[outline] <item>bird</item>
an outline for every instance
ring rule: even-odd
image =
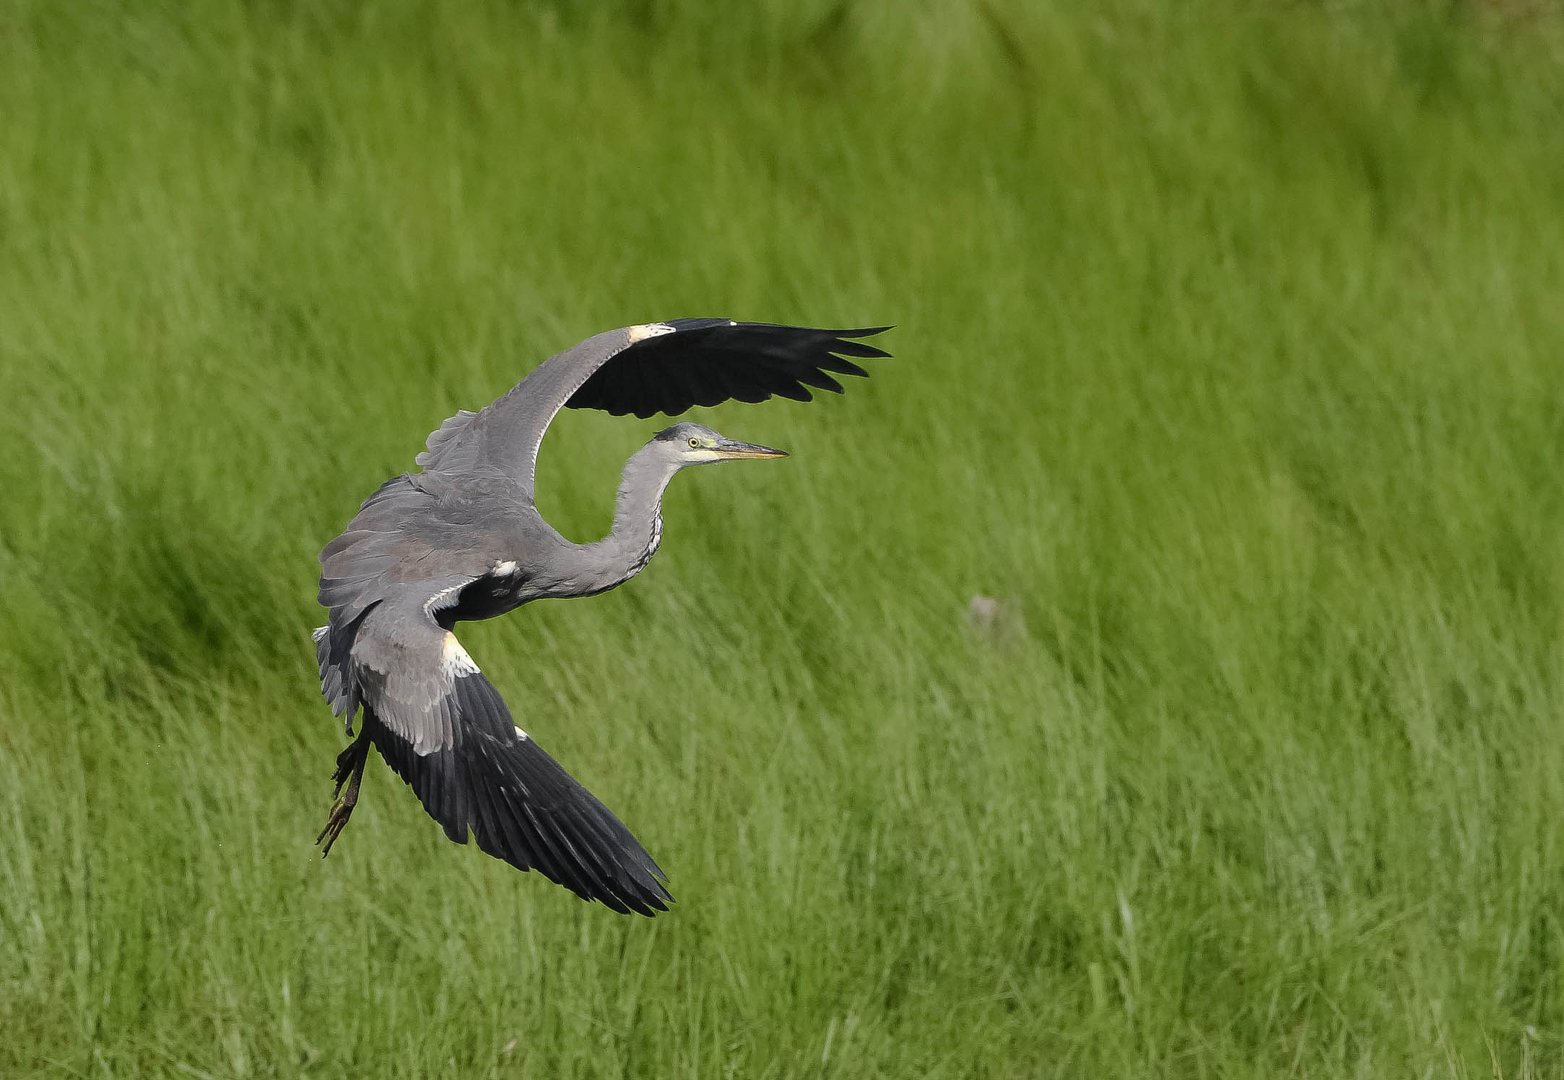
[[[862,339],[882,333],[888,326],[835,330],[710,318],[687,318],[622,327],[595,335],[544,361],[501,397],[478,411],[460,410],[429,435],[413,471],[388,479],[364,501],[344,530],[322,548],[318,597],[328,621],[313,632],[323,695],[351,740],[336,758],[334,804],[316,843],[327,856],[352,815],[372,748],[411,789],[448,838],[544,877],[616,912],[653,916],[672,903],[667,876],[625,825],[516,724],[503,700],[452,631],[457,623],[496,617],[538,599],[590,597],[621,585],[643,570],[662,542],[662,494],[675,473],[698,464],[786,457],[786,451],[729,438],[702,424],[681,421],[656,433],[623,467],[611,530],[595,543],[570,543],[540,515],[534,500],[537,453],[548,426],[564,407],[647,418],[730,401],[760,402],[776,396],[809,402],[812,390],[843,391],[834,375],[867,376],[859,361],[890,356]]]

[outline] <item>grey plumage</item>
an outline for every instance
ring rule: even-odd
[[[391,478],[366,500],[347,528],[321,551],[320,603],[328,609],[328,623],[315,632],[323,695],[352,735],[355,713],[362,717],[358,735],[337,758],[338,802],[319,840],[328,852],[352,813],[370,747],[376,747],[454,842],[465,843],[470,832],[481,849],[524,870],[534,868],[583,897],[622,911],[653,915],[670,901],[662,871],[625,827],[514,724],[502,700],[450,631],[458,621],[495,617],[537,598],[593,595],[622,583],[646,565],[661,538],[661,495],[674,474],[689,465],[742,458],[783,456],[783,452],[731,440],[701,425],[679,424],[660,432],[626,462],[619,488],[613,529],[596,544],[568,542],[541,517],[533,503],[537,450],[550,421],[565,406],[646,415],[731,400],[758,401],[776,394],[808,401],[809,387],[841,391],[830,373],[864,375],[851,359],[888,355],[856,339],[885,328],[839,331],[694,319],[624,328],[594,336],[543,363],[509,392],[479,412],[459,412],[431,434],[417,461],[423,471]]]

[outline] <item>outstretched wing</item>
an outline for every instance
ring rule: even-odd
[[[479,412],[459,412],[428,438],[427,449],[416,461],[427,471],[472,472],[491,466],[512,477],[531,494],[538,448],[549,424],[562,407],[590,408],[647,418],[659,412],[675,415],[697,405],[711,406],[730,400],[757,402],[779,395],[802,401],[811,400],[810,388],[841,392],[842,386],[832,375],[868,375],[853,359],[885,357],[887,352],[854,339],[878,334],[889,327],[832,330],[694,317],[623,328],[601,333],[547,360],[508,393]]]
[[[352,674],[364,707],[364,724],[375,746],[453,841],[466,844],[470,832],[480,849],[524,871],[532,868],[588,900],[597,900],[616,911],[653,915],[671,901],[661,869],[624,825],[515,724],[501,698],[451,632],[437,623],[437,611],[455,601],[456,586],[435,583],[386,596],[362,617],[351,647]]]

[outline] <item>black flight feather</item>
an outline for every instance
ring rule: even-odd
[[[517,731],[499,694],[481,673],[472,672],[453,679],[449,702],[455,709],[454,744],[420,756],[408,741],[366,710],[365,719],[372,741],[393,770],[405,780],[450,839],[465,844],[470,833],[480,849],[522,870],[534,869],[585,899],[599,901],[616,911],[652,915],[671,902],[662,870],[623,824],[537,744]]]
[[[567,407],[600,409],[617,415],[632,414],[645,419],[659,412],[674,416],[696,405],[711,406],[730,400],[759,402],[776,395],[802,401],[812,399],[808,387],[840,393],[843,387],[829,373],[865,377],[865,368],[843,357],[873,358],[889,356],[884,350],[854,339],[881,333],[888,326],[843,330],[816,329],[760,323],[734,323],[724,319],[672,319],[673,332],[645,338],[625,348],[598,368],[567,401]]]

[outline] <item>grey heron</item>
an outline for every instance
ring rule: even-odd
[[[533,504],[537,454],[545,431],[562,408],[590,408],[645,418],[733,400],[758,402],[777,395],[808,402],[811,388],[841,392],[834,375],[867,375],[855,360],[889,355],[861,340],[888,327],[837,331],[696,317],[601,332],[544,362],[508,392],[479,412],[460,411],[429,436],[416,471],[385,481],[321,553],[320,603],[329,610],[327,625],[314,631],[323,694],[352,740],[336,759],[335,804],[317,842],[327,855],[353,812],[371,748],[377,749],[453,842],[466,844],[470,833],[482,851],[623,913],[655,914],[671,901],[661,868],[619,820],[516,725],[501,697],[451,631],[456,622],[496,617],[533,600],[597,595],[627,581],[645,567],[661,542],[661,498],[672,477],[685,467],[722,461],[782,457],[783,451],[728,438],[700,424],[678,423],[657,433],[624,465],[611,532],[597,543],[572,544],[546,522]]]

